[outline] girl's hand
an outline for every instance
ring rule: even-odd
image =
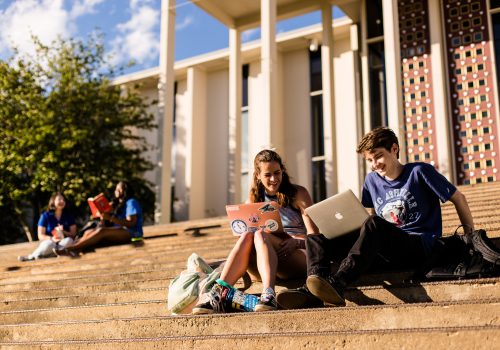
[[[101,220],[104,220],[102,221],[106,220],[110,221],[111,220],[111,216],[113,216],[109,213],[105,212],[106,213],[100,213],[101,215]]]
[[[298,250],[298,244],[297,239],[291,238],[290,239],[286,239],[284,240],[280,243],[280,247],[277,252],[278,258],[280,260],[284,260],[290,257],[297,248]]]

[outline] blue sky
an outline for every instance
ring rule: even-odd
[[[14,43],[22,52],[30,52],[32,46],[30,42],[30,33],[35,33],[45,43],[49,43],[59,35],[66,37],[76,37],[85,38],[88,34],[97,29],[104,33],[107,53],[111,55],[113,63],[122,64],[134,60],[137,64],[125,72],[131,72],[158,66],[158,62],[161,0],[0,0],[0,59],[5,59],[11,55],[10,49]],[[187,0],[177,0],[176,35],[175,58],[179,60],[227,47],[228,43],[228,31],[226,27]],[[279,33],[320,22],[320,12],[315,12],[278,23],[276,30]],[[251,41],[260,38],[260,30],[254,29],[242,33],[243,42]],[[335,8],[333,16],[337,17],[342,14]]]

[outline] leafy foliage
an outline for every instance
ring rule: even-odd
[[[36,221],[41,210],[45,209],[50,193],[61,190],[74,205],[77,213],[83,218],[87,208],[86,199],[100,192],[111,190],[117,181],[124,179],[136,186],[136,191],[145,213],[151,217],[154,210],[154,194],[142,176],[145,171],[152,169],[152,165],[142,154],[151,147],[136,131],[140,129],[150,130],[155,127],[153,115],[148,112],[149,105],[132,89],[125,90],[119,86],[112,85],[110,81],[115,73],[106,62],[101,38],[93,36],[85,42],[73,39],[67,40],[58,39],[49,46],[44,46],[35,37],[36,53],[32,57],[15,54],[8,62],[0,61],[0,217],[7,221],[0,229],[18,227],[27,207],[32,208],[31,223]],[[0,244],[7,233],[3,231],[0,235]],[[17,218],[11,216],[16,212]]]

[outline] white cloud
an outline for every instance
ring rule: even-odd
[[[45,44],[49,44],[59,36],[66,38],[77,34],[77,30],[75,22],[77,18],[91,13],[95,13],[95,7],[105,0],[83,0],[71,1],[72,8],[69,11],[64,8],[64,0],[17,0],[12,2],[10,6],[0,12],[0,56],[9,53],[13,45],[17,47],[21,53],[33,54],[34,50],[34,46],[30,35],[34,34]]]
[[[186,28],[191,25],[194,21],[193,17],[191,16],[185,16],[180,23],[176,23],[176,25],[175,29],[180,31]]]
[[[104,1],[105,0],[81,0],[75,2],[71,10],[70,15],[72,19],[88,14],[95,13],[95,7]]]
[[[256,39],[259,37],[260,33],[260,29],[256,28],[242,32],[242,41],[244,42]]]
[[[23,53],[33,53],[34,47],[31,38],[32,34],[36,35],[44,43],[49,43],[59,35],[66,37],[70,35],[74,32],[74,27],[70,24],[68,12],[63,9],[63,0],[18,0],[11,3],[9,7],[3,11],[0,11],[0,53],[9,52],[13,44]]]
[[[111,43],[112,47],[112,60],[114,64],[123,63],[131,59],[136,60],[139,64],[153,59],[157,59],[159,50],[159,40],[157,28],[160,20],[160,12],[156,10],[148,5],[149,1],[131,0],[130,5],[132,12],[132,16],[129,21],[119,24],[117,27],[119,34]]]
[[[146,5],[150,4],[154,2],[154,0],[130,0],[130,6],[131,10],[135,10],[140,8],[142,5]]]

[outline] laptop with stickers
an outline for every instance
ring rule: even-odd
[[[328,198],[305,209],[306,212],[326,238],[331,239],[348,233],[360,228],[369,215],[367,211],[360,202],[351,190],[348,190]]]
[[[279,236],[288,235],[284,232],[279,211],[280,205],[276,202],[259,202],[255,203],[249,203],[233,205],[227,205],[226,210],[230,223],[231,229],[234,235],[238,236],[248,231],[253,232],[262,229],[269,233],[275,234]]]

